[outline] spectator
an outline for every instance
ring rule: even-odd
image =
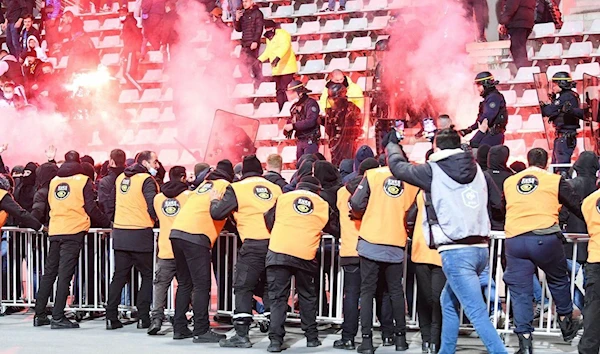
[[[116,189],[115,182],[118,176],[122,174],[125,169],[125,152],[119,149],[115,149],[110,152],[109,169],[108,175],[101,179],[98,184],[98,199],[101,209],[107,216],[110,220],[114,220],[116,193]]]
[[[281,155],[276,154],[272,154],[267,157],[266,166],[266,171],[264,175],[264,178],[273,183],[278,185],[283,189],[287,184],[286,180],[281,176],[282,166],[283,164]]]
[[[20,33],[19,41],[20,43],[21,51],[28,51],[28,41],[30,36],[34,36],[38,41],[38,46],[41,39],[40,31],[33,26],[33,21],[34,19],[32,14],[27,14],[23,19],[23,28]]]
[[[210,12],[211,18],[211,22],[216,24],[218,28],[226,28],[227,26],[223,21],[222,17],[223,13],[223,11],[220,7],[216,7]]]
[[[354,161],[353,172],[346,176],[342,181],[345,184],[356,176],[358,175],[359,166],[365,159],[370,158],[374,158],[374,153],[372,149],[367,145],[363,145],[356,152]]]
[[[323,111],[332,106],[328,103],[328,89],[335,84],[342,84],[346,87],[348,100],[356,105],[362,112],[364,109],[364,96],[362,88],[352,81],[352,80],[349,76],[345,76],[342,70],[337,70],[332,71],[330,80],[327,82],[326,87],[323,91],[320,97],[319,104],[322,112]]]
[[[16,57],[19,57],[21,51],[19,41],[19,37],[24,18],[28,13],[28,7],[27,0],[7,0],[3,3],[7,6],[5,12],[0,14],[0,20],[2,23],[2,30],[6,32],[6,43],[10,53]]]
[[[514,63],[517,68],[529,66],[526,44],[528,38],[533,28],[536,5],[536,0],[506,0],[504,6],[499,14],[498,19],[500,25],[498,29],[499,33],[504,35],[509,34],[511,42],[510,49]]]
[[[280,29],[273,20],[264,21],[265,29],[266,47],[264,52],[259,56],[258,60],[262,62],[269,60],[272,66],[272,75],[276,85],[276,95],[280,111],[287,100],[286,91],[289,83],[293,80],[294,76],[298,69],[297,66],[296,56],[293,50],[291,40],[291,36],[287,31]]]
[[[323,12],[331,12],[335,11],[335,0],[328,0],[328,7],[323,10]],[[339,1],[340,5],[338,10],[341,11],[345,11],[345,8],[346,0],[341,0]]]
[[[343,181],[344,180],[346,179],[346,176],[350,175],[353,171],[354,160],[352,159],[343,159],[339,165],[340,175]]]
[[[48,57],[44,48],[41,47],[38,38],[33,35],[31,35],[26,42],[27,46],[21,54],[21,59],[24,61],[27,56],[32,53],[34,54],[34,58],[36,58],[44,62],[48,62]]]
[[[0,50],[0,76],[8,81],[12,81],[16,85],[23,85],[24,81],[24,78],[21,66],[18,61],[16,56],[8,53],[6,50]]]
[[[159,50],[161,41],[162,31],[161,21],[163,20],[165,13],[165,0],[142,0],[141,10],[142,12],[142,20],[143,38],[141,52],[142,57],[146,55],[147,51],[147,44],[150,43],[152,50]]]
[[[520,172],[526,169],[527,168],[525,164],[526,163],[524,163],[520,161],[514,161],[510,166],[511,169],[516,173]]]
[[[50,207],[48,202],[48,198],[50,181],[57,175],[58,167],[55,162],[46,162],[38,167],[36,174],[36,187],[37,189],[34,195],[32,210],[32,215],[44,225],[48,225],[49,221],[49,215]]]
[[[329,205],[331,210],[330,215],[333,219],[330,220],[329,225],[330,233],[337,238],[339,237],[339,211],[337,205],[337,200],[338,190],[343,187],[343,186],[339,172],[333,164],[327,161],[323,161],[317,160],[314,164],[313,170],[314,176],[320,183],[322,188],[320,195]]]
[[[42,73],[42,61],[36,57],[36,52],[27,52],[23,54],[24,61],[23,66],[23,72],[24,72],[27,91],[28,94],[31,94],[31,87],[35,84],[36,80]]]
[[[487,42],[485,31],[489,23],[489,8],[486,0],[462,0],[462,4],[466,12],[465,14],[467,19],[470,23],[474,18],[476,23],[477,31],[477,42]]]
[[[128,12],[127,8],[119,8],[119,18],[123,26],[121,32],[121,38],[123,42],[123,49],[121,53],[121,57],[124,67],[124,72],[129,76],[129,80],[134,80],[138,78],[138,71],[137,71],[143,39],[141,30],[137,25],[137,21],[132,12]]]
[[[31,212],[33,205],[33,201],[36,189],[36,172],[38,165],[34,162],[30,162],[26,164],[23,173],[23,177],[19,186],[15,188],[14,197],[18,204],[22,207],[29,212]]]
[[[176,45],[179,39],[177,32],[175,28],[176,24],[179,22],[180,18],[176,10],[176,2],[173,0],[167,0],[165,4],[165,14],[161,22],[162,26],[162,32],[161,47],[163,52],[167,52],[168,47],[169,58],[171,51],[171,46]]]
[[[40,63],[36,68],[33,80],[33,82],[29,88],[31,92],[32,97],[37,101],[38,106],[43,107],[46,103],[50,103],[61,93],[51,89],[53,86],[53,75],[54,71],[53,67],[51,63],[45,62],[47,63]],[[46,99],[50,100],[50,102],[46,102]]]
[[[65,37],[61,50],[63,55],[68,55],[69,58],[65,72],[67,79],[71,74],[86,70],[96,70],[100,62],[98,52],[90,38],[83,30],[83,22],[78,18],[74,16],[72,12],[68,11],[63,14],[61,22],[64,23],[61,32]]]
[[[193,190],[196,189],[204,181],[206,177],[212,170],[208,164],[204,163],[197,163],[194,167],[194,180],[189,188]]]
[[[263,31],[264,19],[264,15],[255,4],[253,0],[242,0],[243,9],[236,9],[235,15],[234,28],[237,32],[242,32],[241,47],[242,45],[241,55],[242,59],[250,70],[250,76],[254,78],[255,85],[262,81],[262,69],[257,61],[259,48]]]
[[[58,32],[58,23],[57,19],[60,19],[62,13],[61,2],[60,0],[45,0],[45,6],[42,12],[42,19],[45,32],[45,39],[50,47],[51,47],[58,42],[59,33]]]
[[[476,151],[476,160],[482,171],[486,171],[488,168],[488,154],[490,150],[490,146],[486,144],[483,144],[478,147]]]

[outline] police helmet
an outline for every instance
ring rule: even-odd
[[[485,71],[486,72],[481,72],[477,74],[475,80],[474,80],[477,85],[481,85],[485,88],[494,87],[500,82],[495,80],[492,73]]]
[[[569,73],[562,71],[554,74],[551,81],[557,83],[560,88],[563,89],[567,90],[572,89],[575,85]]]
[[[311,92],[311,91],[307,89],[303,83],[299,80],[293,80],[288,84],[287,89],[289,91],[294,91],[300,94],[303,93],[307,94]]]
[[[341,97],[346,97],[347,91],[347,89],[343,83],[334,83],[328,87],[328,97],[334,99],[343,98]]]
[[[375,45],[375,50],[378,51],[387,51],[389,47],[389,39],[382,39],[378,41],[377,41]]]

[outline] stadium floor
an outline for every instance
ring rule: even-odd
[[[81,322],[81,328],[77,330],[52,330],[48,327],[36,328],[32,326],[33,314],[29,312],[0,317],[0,353],[5,354],[30,353],[84,353],[88,354],[103,353],[164,353],[175,349],[179,353],[196,353],[200,350],[220,354],[240,353],[240,350],[219,348],[217,344],[193,344],[191,339],[176,341],[172,339],[170,326],[163,326],[164,335],[149,337],[144,330],[137,330],[135,324],[126,326],[122,330],[106,331],[104,319],[99,319]],[[288,327],[286,338],[287,353],[344,353],[332,348],[333,342],[341,337],[336,330],[321,325],[320,330],[323,346],[316,348],[306,348],[304,338],[299,327]],[[542,354],[577,353],[578,338],[571,344],[564,343],[561,339],[537,336],[534,340],[536,352]],[[457,353],[465,354],[486,353],[485,349],[479,339],[473,336],[464,335],[459,338]],[[243,353],[265,353],[269,342],[268,337],[256,328],[251,331],[251,339],[255,344],[253,348],[244,350]],[[411,354],[421,353],[421,341],[419,332],[408,332],[410,349],[404,353]],[[518,349],[516,336],[510,335],[507,340],[509,353],[514,353]],[[393,347],[380,347],[376,352],[380,354],[396,353]],[[380,345],[380,334],[375,332],[375,344]]]

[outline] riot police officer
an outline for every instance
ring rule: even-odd
[[[475,123],[467,128],[459,131],[463,137],[477,129],[479,129],[470,142],[471,147],[475,148],[485,144],[490,146],[501,145],[504,143],[504,134],[508,118],[508,114],[504,97],[497,89],[496,86],[499,82],[494,79],[493,75],[489,72],[482,72],[476,75],[475,82],[479,92],[483,99],[479,106],[479,111],[477,119]]]
[[[384,77],[386,73],[384,62],[384,56],[389,47],[389,39],[378,40],[375,46],[375,57],[378,62],[374,70],[373,91],[371,105],[371,117],[375,119],[375,130],[376,148],[378,154],[384,153],[384,147],[380,145],[382,139],[394,126],[394,120],[389,117],[390,111],[389,93],[386,89],[384,82]]]
[[[290,110],[291,114],[291,118],[283,128],[284,134],[290,139],[294,130],[297,141],[297,159],[306,154],[313,154],[318,152],[318,147],[320,136],[320,121],[319,117],[320,109],[317,101],[307,96],[310,92],[300,80],[293,80],[287,87],[286,93],[289,101],[294,102]]]
[[[352,158],[358,147],[358,138],[363,134],[363,120],[360,108],[348,99],[346,87],[343,84],[335,83],[328,88],[328,105],[330,107],[326,109],[326,118],[325,129],[329,138],[329,145],[331,153],[331,162],[336,166],[340,164],[343,159]]]
[[[552,78],[551,95],[549,93],[550,103],[540,102],[541,106],[542,115],[549,118],[548,120],[553,124],[556,130],[556,136],[553,149],[552,160],[552,164],[570,163],[577,141],[577,134],[576,130],[580,127],[579,120],[584,118],[583,110],[579,107],[579,95],[572,89],[576,86],[568,72],[557,72]]]

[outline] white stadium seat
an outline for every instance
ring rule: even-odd
[[[583,35],[584,25],[583,21],[565,21],[559,32],[555,35],[558,36],[566,36]]]
[[[560,43],[554,44],[543,44],[539,52],[534,55],[532,59],[533,60],[555,59],[559,59],[562,55],[563,49]]]
[[[542,23],[540,24],[535,24],[533,28],[532,32],[529,38],[531,39],[548,37],[553,36],[556,31],[555,24],[553,23]]]
[[[147,89],[143,91],[142,96],[141,96],[139,101],[144,103],[155,102],[160,101],[162,95],[161,90],[160,88],[156,88],[152,89]]]
[[[277,147],[259,147],[258,149],[257,147],[256,155],[259,160],[263,163],[266,162],[268,156],[272,154],[277,154]]]
[[[371,49],[373,46],[371,38],[367,36],[368,37],[355,37],[352,41],[350,48],[352,50],[362,50]]]
[[[600,76],[600,65],[597,61],[592,63],[588,63],[582,64],[577,65],[575,71],[572,76],[573,80],[582,80],[585,73],[594,76]]]
[[[251,102],[247,104],[239,104],[235,105],[234,109],[234,113],[238,115],[247,116],[245,117],[250,117],[254,115],[254,106]]]
[[[345,26],[345,30],[348,31],[357,31],[366,30],[368,26],[368,22],[367,18],[363,17],[361,18],[354,18],[350,19],[349,23]]]
[[[511,107],[515,105],[517,101],[517,98],[516,91],[512,90],[507,90],[509,91],[500,91],[500,93],[502,93],[505,98],[506,103],[508,107]]]
[[[347,46],[347,42],[345,38],[333,38],[335,39],[331,39],[328,41],[324,51],[327,52],[340,52],[345,50]]]
[[[522,128],[522,119],[521,115],[509,115],[507,123],[506,130],[509,133],[515,132]]]
[[[283,148],[281,156],[282,156],[283,163],[292,163],[297,160],[296,159],[296,147],[294,146],[287,146]]]
[[[318,12],[317,11],[317,7],[316,3],[311,3],[313,4],[308,3],[310,4],[301,4],[298,10],[295,14],[297,16],[309,16],[313,15]]]
[[[333,33],[341,31],[344,29],[344,21],[340,19],[338,20],[328,20],[325,24],[324,29],[323,27],[323,32],[329,33]]]
[[[513,84],[532,83],[534,82],[534,78],[533,74],[538,73],[540,73],[540,67],[536,66],[532,67],[522,67],[518,69],[517,73],[514,78],[514,79],[508,81],[508,84]]]
[[[258,109],[254,112],[254,117],[257,118],[267,118],[276,117],[279,113],[279,107],[277,102],[264,102],[259,105]]]
[[[591,56],[593,50],[593,46],[592,42],[587,41],[585,42],[580,42],[572,43],[569,48],[566,54],[564,52],[561,58],[565,59],[585,57]]]
[[[281,26],[281,29],[283,29],[287,31],[290,35],[295,35],[297,32],[298,28],[296,23],[283,23],[279,26]]]
[[[548,80],[552,80],[551,79],[555,73],[563,71],[569,73],[570,73],[570,66],[568,65],[556,65],[554,66],[549,66],[546,71],[546,73]]]
[[[504,84],[508,82],[511,78],[511,74],[510,69],[506,68],[507,69],[491,69],[490,71],[494,77],[494,79],[498,81],[502,84]]]
[[[331,72],[335,70],[339,70],[346,71],[348,70],[350,66],[350,62],[349,58],[333,58],[328,65],[326,70],[327,72]]]
[[[251,84],[237,84],[233,92],[233,97],[238,98],[251,97],[254,93],[254,85],[250,83]]]
[[[255,96],[260,97],[274,97],[276,93],[276,86],[275,82],[262,82],[257,90],[255,94]]]
[[[125,89],[127,90],[122,90],[119,97],[119,103],[132,103],[139,100],[139,94],[138,90],[134,89]]]
[[[524,91],[522,97],[519,98],[514,106],[517,107],[530,107],[537,106],[539,105],[539,101],[537,93],[538,92],[534,89],[529,89]]]
[[[314,60],[308,60],[305,65],[299,72],[300,75],[317,73],[324,72],[325,68],[325,63],[323,59],[318,59]]]
[[[312,22],[304,22],[301,27],[297,30],[297,34],[314,34],[319,32],[320,30],[320,25],[319,21],[316,21]]]
[[[528,118],[526,122],[524,122],[520,131],[524,133],[529,132],[544,132],[545,130],[543,119],[541,114],[531,114]]]
[[[326,84],[326,80],[324,79],[319,79],[317,80],[309,80],[306,85],[306,88],[312,92],[312,93],[319,94],[325,89]]]
[[[286,6],[279,6],[276,11],[274,15],[272,17],[280,18],[281,17],[290,17],[292,16],[294,11],[293,6],[294,5],[290,5]]]

